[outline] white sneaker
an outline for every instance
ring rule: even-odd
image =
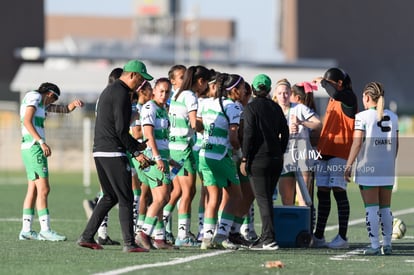
[[[310,247],[315,248],[326,248],[327,246],[327,244],[324,237],[323,237],[320,239],[319,239],[313,235],[312,236],[312,240],[310,246]]]
[[[339,235],[337,235],[329,244],[328,242],[328,247],[332,249],[340,249],[349,248],[349,244],[348,244],[347,240],[341,239],[343,238]]]

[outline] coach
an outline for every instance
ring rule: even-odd
[[[97,107],[93,153],[98,176],[102,187],[103,196],[95,208],[89,221],[78,242],[80,246],[93,249],[103,249],[100,245],[95,242],[94,237],[103,219],[110,209],[119,203],[119,217],[124,243],[124,252],[146,252],[149,251],[136,245],[133,230],[133,194],[131,186],[131,169],[126,153],[127,149],[140,163],[141,167],[147,167],[149,164],[149,159],[139,152],[145,149],[146,145],[138,142],[129,134],[129,128],[131,113],[131,105],[129,93],[134,91],[142,84],[144,80],[151,80],[154,78],[147,73],[145,64],[137,60],[131,60],[125,64],[121,77],[112,84],[106,87],[101,94],[98,100]]]

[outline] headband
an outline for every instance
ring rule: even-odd
[[[136,90],[136,92],[140,92],[138,91],[144,86],[147,81],[148,80],[144,80],[141,84]]]
[[[289,81],[285,80],[279,80],[276,84],[276,88],[279,86],[283,85],[289,87],[287,88],[291,88],[291,85]]]
[[[240,76],[238,80],[237,80],[235,84],[234,84],[230,87],[226,88],[226,91],[229,91],[236,87],[240,82],[243,78]]]
[[[302,83],[297,83],[296,86],[303,87],[304,87],[305,93],[312,93],[314,91],[318,90],[317,84],[316,86],[315,84],[308,82],[300,82]]]
[[[59,98],[59,94],[54,91],[55,90],[49,89],[48,91],[53,93],[54,96],[58,99]]]

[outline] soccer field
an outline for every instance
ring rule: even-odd
[[[399,178],[398,189],[393,195],[392,209],[395,216],[403,220],[407,226],[407,232],[404,238],[393,242],[393,256],[363,256],[362,251],[369,243],[364,223],[365,219],[363,205],[356,184],[349,184],[349,193],[351,208],[350,224],[348,234],[350,249],[340,250],[301,248],[281,248],[274,252],[241,250],[234,251],[214,250],[201,250],[197,248],[182,248],[178,250],[160,251],[152,250],[148,253],[122,253],[122,246],[106,246],[104,250],[96,251],[77,247],[76,242],[87,221],[82,206],[82,199],[91,199],[99,189],[96,177],[92,179],[92,194],[85,194],[85,189],[82,184],[82,175],[78,173],[59,173],[52,170],[50,179],[51,185],[51,193],[49,197],[49,205],[52,229],[67,236],[68,240],[64,242],[19,241],[18,237],[21,227],[22,204],[26,189],[26,181],[24,173],[0,172],[0,190],[1,198],[0,217],[1,265],[0,274],[168,274],[329,274],[413,274],[414,262],[414,220],[412,199],[414,195],[413,178]],[[116,207],[110,213],[109,234],[113,240],[121,240],[121,236]],[[325,238],[330,241],[337,233],[336,220],[336,208],[334,199]],[[196,196],[193,206],[193,218],[192,231],[197,232],[197,212],[198,196]],[[282,261],[285,265],[283,269],[275,268],[269,269],[264,266],[266,261]],[[260,220],[256,211],[255,229],[260,232]],[[34,224],[34,230],[39,231],[39,224],[36,217]],[[175,223],[177,219],[176,212],[173,217]]]

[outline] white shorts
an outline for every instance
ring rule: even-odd
[[[344,178],[344,173],[346,164],[346,160],[341,158],[335,158],[337,157],[326,160],[317,160],[314,167],[315,171],[316,186],[319,187],[330,187],[328,188],[338,187],[346,190],[347,184]]]

